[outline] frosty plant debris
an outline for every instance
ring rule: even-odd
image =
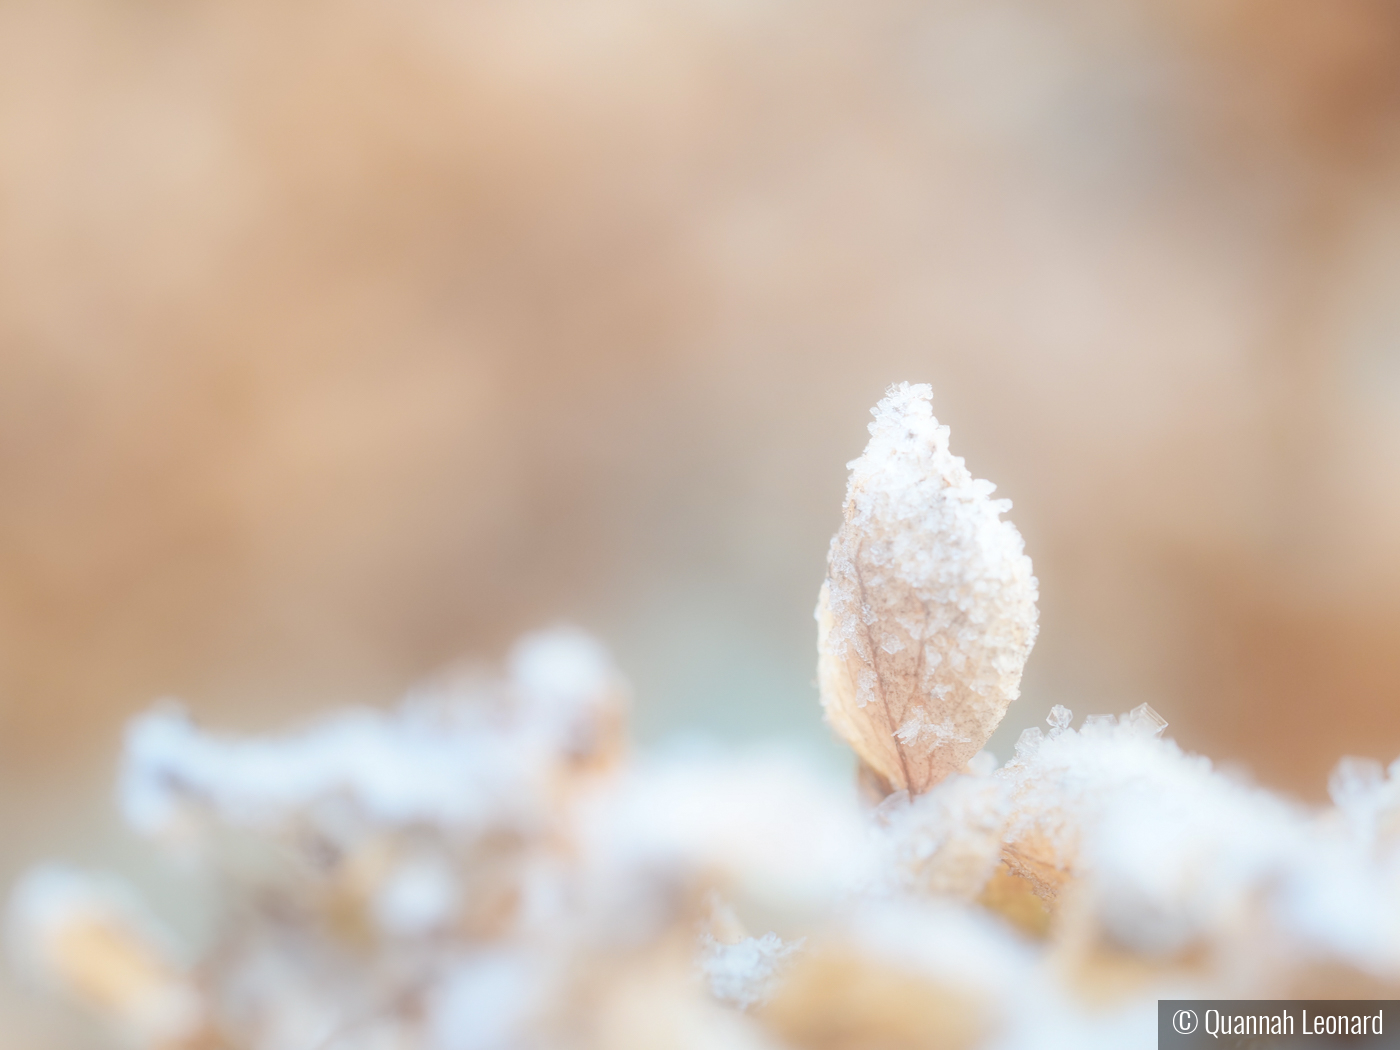
[[[1035,637],[1037,584],[1007,509],[949,450],[949,432],[933,418],[929,387],[901,384],[876,407],[867,451],[855,461],[818,608],[819,681],[825,717],[861,759],[861,786],[834,787],[789,753],[695,751],[627,758],[625,683],[599,642],[571,628],[526,635],[511,653],[505,675],[443,682],[418,690],[393,711],[347,710],[281,736],[251,739],[207,732],[170,704],[132,722],[119,791],[125,819],[220,904],[211,944],[180,945],[131,889],[108,877],[50,865],[32,871],[12,890],[7,923],[11,959],[31,980],[79,1004],[119,1042],[145,1050],[881,1050],[1154,1047],[1157,998],[1400,997],[1400,766],[1343,758],[1330,783],[1334,806],[1312,810],[1215,771],[1208,759],[1180,751],[1151,707],[1083,718],[1056,704],[1044,729],[1027,729],[1004,766],[981,747],[1014,699]]]

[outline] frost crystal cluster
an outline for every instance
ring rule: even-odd
[[[831,786],[787,753],[683,751],[626,760],[624,686],[605,651],[587,635],[563,628],[522,638],[504,675],[449,681],[415,692],[396,711],[348,711],[279,738],[210,735],[171,706],[138,718],[129,731],[119,794],[128,823],[171,855],[219,907],[209,943],[181,944],[127,886],[59,865],[32,870],[10,895],[9,954],[30,976],[81,1003],[123,1043],[145,1050],[1005,1050],[1155,1047],[1157,998],[1400,997],[1400,767],[1344,758],[1330,782],[1335,806],[1312,810],[1225,775],[1163,736],[1165,722],[1149,707],[1082,720],[1059,704],[1003,766],[981,746],[1013,698],[1034,636],[1036,584],[1018,534],[948,448],[924,387],[902,385],[878,406],[870,445],[853,474],[819,609],[822,700],[830,722],[861,756],[863,792]]]

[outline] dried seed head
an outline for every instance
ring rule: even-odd
[[[931,387],[905,383],[892,387],[873,411],[872,436],[863,456],[852,462],[842,526],[832,540],[819,607],[819,682],[827,720],[891,789],[919,793],[965,765],[982,747],[1018,693],[1022,670],[1037,633],[1037,582],[1015,526],[999,518],[1011,502],[990,499],[994,484],[972,478],[961,459],[948,452],[948,430],[931,415]]]

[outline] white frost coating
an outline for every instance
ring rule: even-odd
[[[968,743],[970,738],[960,734],[951,719],[945,718],[942,722],[932,723],[925,709],[917,709],[913,715],[900,727],[895,736],[904,745],[926,744],[935,747],[941,747],[953,743]]]
[[[842,526],[831,542],[827,578],[819,605],[819,677],[827,720],[891,788],[922,792],[976,755],[1018,693],[1022,670],[1035,638],[1037,585],[1018,531],[1000,518],[1010,501],[991,499],[992,483],[974,479],[948,446],[948,429],[933,418],[928,385],[892,386],[875,410],[866,452],[852,463]]]
[[[120,787],[123,815],[136,830],[149,834],[177,831],[205,811],[233,824],[269,826],[323,799],[343,799],[371,820],[400,825],[418,821],[463,827],[527,823],[542,808],[556,757],[591,757],[608,745],[623,685],[604,647],[582,631],[560,628],[524,636],[511,655],[513,703],[487,690],[447,686],[415,694],[398,711],[349,710],[280,737],[241,737],[209,734],[196,728],[181,709],[169,702],[134,720],[128,727]]]
[[[627,689],[606,648],[592,636],[577,628],[558,627],[525,635],[513,646],[508,663],[511,682],[521,705],[522,722],[552,736],[553,745],[578,764],[599,764],[613,759],[622,737],[622,720]]]
[[[905,804],[881,808],[884,828],[875,840],[883,855],[877,886],[926,893],[946,894],[967,899],[975,898],[989,879],[1002,853],[1002,837],[1010,812],[1010,793],[1003,782],[993,776],[955,775]]]
[[[1115,719],[1090,716],[1081,730],[1057,727],[1047,737],[1037,727],[1026,731],[1017,746],[1017,756],[994,775],[1013,792],[1014,816],[1005,835],[1014,857],[1027,857],[1024,874],[1053,894],[1056,881],[1077,867],[1085,829],[1093,828],[1119,799],[1134,799],[1157,791],[1190,796],[1204,790],[1229,792],[1234,785],[1214,773],[1208,760],[1182,753],[1175,743],[1156,738],[1160,716],[1140,709]]]
[[[985,913],[963,909],[948,901],[875,901],[863,903],[848,920],[849,937],[861,950],[877,957],[899,962],[906,969],[946,983],[984,991],[1002,1000],[1008,1010],[1034,979],[1032,968],[1037,961],[1033,952]]]
[[[1117,717],[1090,716],[1080,731],[1068,727],[1068,711],[1052,714],[1052,730],[991,776],[952,776],[924,795],[877,811],[882,827],[876,837],[882,875],[866,896],[904,892],[976,900],[999,863],[1061,910],[1061,965],[1071,966],[1095,945],[1130,955],[1142,968],[1141,997],[1266,997],[1307,979],[1311,968],[1342,967],[1353,982],[1381,981],[1386,989],[1400,983],[1400,911],[1394,905],[1400,858],[1400,784],[1369,761],[1347,761],[1333,777],[1333,792],[1345,808],[1316,812],[1215,771],[1209,761],[1159,737],[1161,718],[1145,707]],[[1006,1044],[1037,1046],[1045,1032]],[[1093,966],[1118,966],[1113,955]]]
[[[459,891],[455,872],[440,858],[410,857],[398,863],[375,892],[372,907],[377,924],[385,933],[408,936],[426,933],[445,926],[457,912]]]
[[[777,934],[770,932],[759,938],[750,937],[728,945],[707,934],[701,938],[699,965],[712,993],[717,999],[742,1009],[767,1002],[776,987],[784,965],[793,954],[801,950],[804,941],[785,942]]]
[[[1362,821],[1343,832],[1335,813],[1318,816],[1270,793],[1218,774],[1207,759],[1185,753],[1172,741],[1157,738],[1163,721],[1149,708],[1140,708],[1115,720],[1090,717],[1083,730],[1062,729],[994,774],[1011,792],[1012,810],[1003,836],[1012,865],[1052,895],[1070,878],[1083,884],[1077,904],[1109,941],[1148,958],[1163,958],[1207,944],[1223,969],[1199,975],[1204,987],[1251,993],[1274,985],[1275,969],[1287,964],[1257,946],[1276,938],[1300,958],[1342,958],[1362,972],[1400,976],[1400,919],[1387,886],[1397,858],[1394,852],[1377,864],[1373,821]],[[1377,793],[1390,787],[1367,777]]]
[[[607,648],[589,634],[576,628],[561,627],[527,634],[517,641],[510,654],[508,668],[512,680],[529,700],[543,705],[553,713],[568,713],[572,709],[590,702],[616,688],[618,676]]]
[[[423,717],[412,709],[391,713],[367,710],[349,711],[280,738],[245,738],[207,734],[196,728],[182,712],[166,707],[136,718],[128,729],[121,783],[121,806],[129,823],[141,833],[158,833],[178,823],[191,807],[209,810],[233,824],[270,826],[324,798],[344,798],[373,820],[399,824],[420,820],[452,825],[468,825],[528,818],[529,803],[539,788],[531,779],[540,745],[531,735]]]
[[[434,1050],[510,1050],[535,1044],[526,1032],[541,995],[540,980],[542,975],[534,960],[517,951],[487,951],[470,955],[456,962],[439,985],[431,991],[428,1001],[428,1027]]]
[[[865,823],[852,796],[828,783],[800,757],[778,750],[760,750],[738,755],[705,752],[671,755],[643,762],[591,801],[581,821],[588,862],[595,867],[595,880],[625,895],[627,873],[692,870],[710,871],[722,878],[728,896],[786,910],[826,908],[868,877]]]

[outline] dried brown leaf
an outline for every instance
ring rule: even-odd
[[[1011,503],[990,498],[994,485],[971,477],[962,460],[948,451],[948,429],[932,417],[929,386],[904,384],[892,388],[873,411],[872,436],[862,457],[852,462],[843,522],[830,547],[827,578],[819,602],[819,682],[827,720],[869,766],[894,789],[920,793],[966,764],[982,747],[1019,691],[1020,677],[1037,632],[1037,582],[1015,526],[999,518]]]

